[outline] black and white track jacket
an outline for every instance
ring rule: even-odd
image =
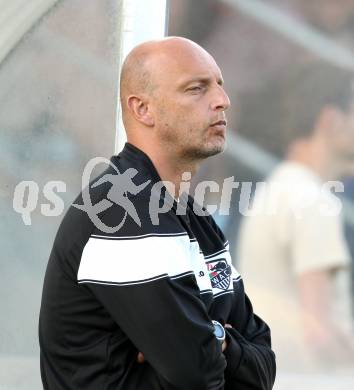
[[[152,186],[161,180],[149,157],[131,144],[127,144],[118,156],[112,156],[110,167],[98,178],[114,178],[131,167],[139,171],[132,180],[136,186],[151,181],[141,192],[132,194],[127,191],[124,198],[133,204],[141,226],[117,202],[111,201],[111,206],[97,214],[100,221],[109,227],[123,226],[114,233],[104,233],[83,210],[72,205],[63,220],[57,234],[48,264],[44,283],[39,323],[39,337],[41,353],[41,373],[44,390],[132,390],[169,389],[180,390],[231,389],[236,390],[257,389],[268,390],[272,388],[275,377],[275,358],[271,348],[270,329],[253,311],[251,303],[245,293],[242,279],[232,265],[227,242],[210,215],[200,216],[200,210],[190,197],[186,203],[186,213],[178,213],[176,201],[166,212],[160,212],[158,224],[150,219],[149,206]],[[101,184],[88,187],[92,205],[114,199],[113,182],[101,180]],[[214,337],[211,319],[233,326],[227,330],[228,346],[223,354],[219,341]],[[158,201],[162,203],[171,199],[165,190]],[[138,363],[136,359],[139,351],[144,353],[145,363]],[[83,194],[74,203],[83,205]]]

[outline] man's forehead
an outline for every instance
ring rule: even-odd
[[[169,38],[156,41],[148,41],[134,48],[127,58],[123,66],[125,72],[122,71],[122,80],[132,81],[136,79],[136,73],[144,75],[144,80],[149,79],[149,83],[156,86],[170,84],[180,85],[189,81],[199,80],[215,80],[219,83],[223,82],[221,72],[213,57],[209,53],[196,43],[184,38],[174,37]]]
[[[205,52],[182,51],[178,53],[165,53],[167,52],[159,53],[151,62],[151,67],[158,77],[168,76],[175,79],[177,83],[182,83],[195,80],[206,80],[212,78],[222,82],[222,74],[220,69],[213,58],[209,53]]]

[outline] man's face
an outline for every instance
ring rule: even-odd
[[[177,48],[173,53],[160,55],[158,65],[154,70],[155,81],[157,86],[153,93],[151,104],[151,108],[154,115],[156,134],[169,151],[180,157],[192,159],[201,159],[223,152],[225,144],[226,119],[224,111],[230,106],[229,98],[223,88],[223,82],[220,70],[212,57],[201,49],[197,47],[182,46]]]
[[[312,23],[313,24],[326,32],[335,34],[343,32],[350,29],[353,18],[354,10],[354,0],[310,0],[312,1],[303,0],[302,8],[304,13],[309,16]]]

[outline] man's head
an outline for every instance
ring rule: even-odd
[[[313,26],[330,34],[344,34],[348,33],[351,34],[354,15],[354,0],[310,0],[312,1],[304,0],[293,0],[294,6],[296,8],[304,15]]]
[[[239,130],[245,137],[249,137],[269,151],[278,157],[301,161],[316,168],[320,175],[335,177],[354,173],[354,112],[353,87],[354,73],[320,61],[312,61],[308,63],[287,68],[274,79],[267,82],[255,92],[240,97],[240,117]]]
[[[214,59],[205,50],[195,43],[187,39],[176,37],[171,37],[156,41],[146,42],[133,49],[124,62],[121,75],[120,90],[123,118],[128,140],[138,146],[159,149],[170,153],[172,157],[194,160],[199,160],[223,151],[225,142],[226,121],[224,112],[229,106],[230,102],[223,88],[223,82],[221,72]]]
[[[346,174],[354,172],[354,122],[353,73],[321,62],[315,62],[299,68],[288,74],[286,82],[282,86],[281,102],[282,112],[282,136],[290,149],[295,143],[309,142],[313,145],[321,146],[325,150],[332,165],[331,169],[339,175]]]

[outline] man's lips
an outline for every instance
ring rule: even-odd
[[[225,120],[222,120],[215,122],[213,124],[212,123],[210,127],[217,127],[221,126],[226,127],[227,123]]]
[[[209,126],[211,127],[209,128],[213,129],[214,134],[224,137],[225,137],[226,127],[227,123],[226,120],[220,120],[216,122],[215,122]]]

